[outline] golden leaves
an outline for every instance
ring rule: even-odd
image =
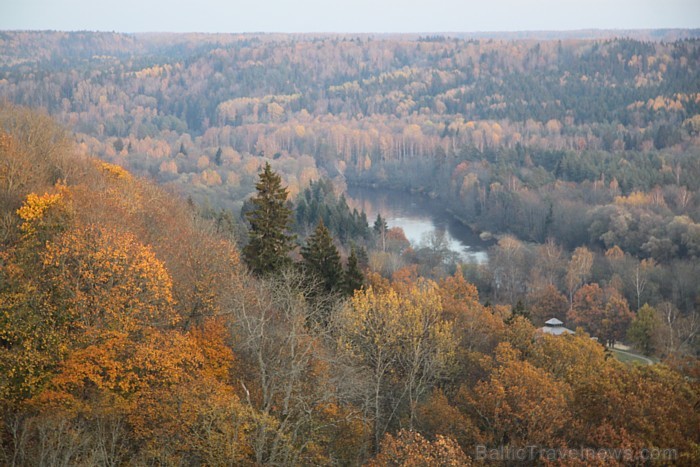
[[[652,201],[651,195],[641,191],[636,191],[631,193],[627,196],[615,196],[614,203],[618,205],[637,206],[643,206],[650,205]]]
[[[111,178],[118,180],[132,180],[133,178],[129,172],[123,168],[117,165],[99,161],[98,166],[104,174]]]
[[[376,389],[374,401],[375,417],[375,443],[379,443],[380,437],[393,416],[389,414],[387,422],[381,419],[381,399],[388,396],[381,390],[389,381],[405,389],[394,395],[394,404],[406,396],[410,409],[411,425],[415,417],[416,401],[440,378],[444,375],[455,354],[456,341],[451,323],[442,319],[442,305],[437,285],[433,282],[420,280],[408,286],[398,283],[398,289],[390,287],[376,289],[372,286],[356,291],[350,303],[339,315],[337,324],[339,328],[339,346],[355,361],[370,372]]]
[[[407,287],[397,284],[398,290],[394,288],[376,289],[372,286],[356,292],[349,307],[342,313],[341,320],[345,338],[351,346],[357,346],[357,350],[363,349],[372,352],[391,352],[416,346],[424,339],[434,340],[444,358],[450,353],[453,345],[451,324],[441,319],[442,304],[437,285],[433,281],[421,281]]]
[[[54,241],[47,244],[42,260],[45,274],[55,295],[66,312],[84,326],[100,326],[113,330],[134,331],[145,325],[171,326],[179,320],[173,308],[172,281],[164,265],[149,247],[140,244],[133,234],[119,232],[113,229],[92,225],[67,231]]]
[[[27,197],[23,205],[17,211],[17,215],[24,221],[19,228],[27,235],[34,235],[37,231],[37,227],[45,216],[46,212],[55,206],[59,206],[64,196],[60,193],[52,194],[46,193],[41,196],[31,192]]]

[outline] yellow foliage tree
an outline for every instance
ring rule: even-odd
[[[39,233],[47,230],[51,230],[60,226],[60,211],[65,210],[65,206],[63,193],[60,192],[52,194],[46,193],[40,196],[34,193],[30,193],[21,207],[17,210],[17,214],[23,222],[20,226],[20,230],[27,236],[33,236]],[[48,213],[55,214],[50,216]]]
[[[430,281],[420,281],[400,293],[391,288],[377,290],[372,286],[356,292],[350,303],[338,316],[340,346],[353,359],[371,373],[376,447],[394,417],[393,413],[383,413],[384,404],[391,399],[393,404],[408,403],[411,425],[414,421],[417,402],[445,371],[454,355],[455,342],[451,324],[441,318],[442,308],[436,284]],[[389,397],[391,383],[400,388],[394,398]]]
[[[19,403],[40,391],[49,375],[50,369],[65,355],[69,338],[67,334],[68,322],[53,306],[51,293],[43,285],[41,279],[40,254],[43,244],[63,229],[68,228],[67,209],[62,190],[58,193],[41,195],[30,194],[16,213],[22,221],[21,228],[24,235],[16,245],[0,252],[0,341],[0,400],[10,404]]]

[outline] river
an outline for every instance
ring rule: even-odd
[[[422,195],[374,188],[364,188],[352,187],[347,189],[346,198],[350,208],[356,208],[360,211],[364,210],[372,227],[378,213],[385,219],[389,227],[401,227],[414,248],[426,243],[427,237],[434,233],[444,233],[451,251],[458,253],[462,261],[467,262],[484,263],[488,262],[487,249],[489,244],[483,241],[467,226],[462,223],[446,210],[443,204],[436,200],[429,199]]]

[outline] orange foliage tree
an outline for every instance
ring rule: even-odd
[[[628,326],[635,315],[629,310],[627,302],[617,290],[611,287],[602,290],[599,285],[594,283],[581,287],[574,296],[573,306],[567,315],[568,320],[578,326],[582,326],[607,345],[614,345],[615,341],[621,339],[625,334]]]
[[[498,446],[510,445],[515,446],[536,445],[550,447],[564,444],[564,431],[571,419],[571,414],[566,403],[569,396],[569,390],[566,384],[556,380],[548,372],[522,360],[518,352],[508,344],[502,344],[496,349],[495,366],[488,378],[478,383],[462,397],[469,403],[469,408],[489,445]]]
[[[420,433],[414,431],[400,430],[395,437],[388,433],[383,439],[380,448],[380,453],[366,465],[373,467],[386,466],[388,465],[406,467],[429,466],[446,466],[455,467],[472,465],[471,459],[465,454],[454,440],[446,436],[437,435],[435,441],[430,441],[424,438]]]

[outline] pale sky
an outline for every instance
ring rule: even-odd
[[[130,32],[414,32],[537,31],[548,30],[685,28],[700,28],[700,0],[381,0],[76,0],[0,0],[0,30],[28,29],[33,30],[88,30]]]

